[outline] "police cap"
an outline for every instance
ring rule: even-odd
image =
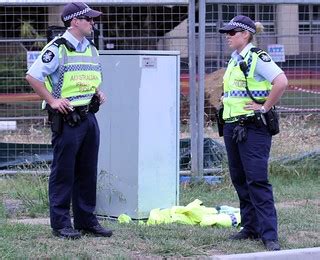
[[[73,2],[68,4],[64,7],[61,17],[62,21],[65,22],[72,19],[76,17],[83,16],[94,18],[100,16],[102,13],[98,11],[92,9],[86,4],[82,2]]]
[[[248,17],[243,15],[239,15],[235,17],[227,24],[227,25],[219,29],[219,32],[222,33],[226,33],[233,30],[240,28],[244,30],[246,30],[253,34],[257,33],[256,32],[256,28],[255,23]]]

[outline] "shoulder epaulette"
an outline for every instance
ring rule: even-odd
[[[96,49],[97,47],[93,40],[89,40],[89,43],[95,47]]]
[[[253,47],[249,50],[252,52],[254,52],[258,54],[258,55],[263,52],[265,51],[257,47]]]
[[[62,37],[57,38],[56,40],[54,40],[52,44],[58,47],[59,49],[60,45],[65,45],[66,48],[70,51],[75,51],[75,48],[74,47],[69,41]]]
[[[270,62],[271,60],[271,58],[267,52],[259,48],[255,47],[254,47],[250,49],[252,53],[253,52],[256,53],[260,59],[264,62]]]

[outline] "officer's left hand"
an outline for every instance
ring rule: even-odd
[[[245,110],[260,110],[262,106],[262,104],[258,104],[252,101],[249,102],[248,101],[244,107]]]
[[[101,91],[99,90],[95,93],[98,95],[99,99],[100,105],[104,103],[106,100],[105,94]]]

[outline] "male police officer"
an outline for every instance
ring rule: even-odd
[[[98,236],[111,237],[112,231],[104,228],[99,224],[96,217],[93,213],[96,205],[97,159],[99,143],[99,128],[94,114],[98,109],[96,102],[92,105],[92,100],[98,100],[98,105],[104,102],[104,95],[98,88],[101,83],[101,68],[97,48],[85,38],[91,35],[94,23],[92,19],[100,16],[101,12],[92,9],[83,2],[68,3],[64,8],[61,17],[67,29],[63,35],[54,39],[43,49],[42,53],[29,70],[26,78],[37,94],[45,100],[53,118],[52,133],[53,159],[49,184],[50,219],[53,235],[64,238],[76,239],[81,237],[80,231]],[[71,197],[74,220],[74,228],[72,228],[70,216],[70,207]]]

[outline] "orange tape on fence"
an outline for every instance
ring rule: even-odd
[[[7,103],[11,103],[28,102],[34,102],[43,100],[36,94],[34,93],[20,93],[18,94],[0,94],[0,103],[4,104]]]

